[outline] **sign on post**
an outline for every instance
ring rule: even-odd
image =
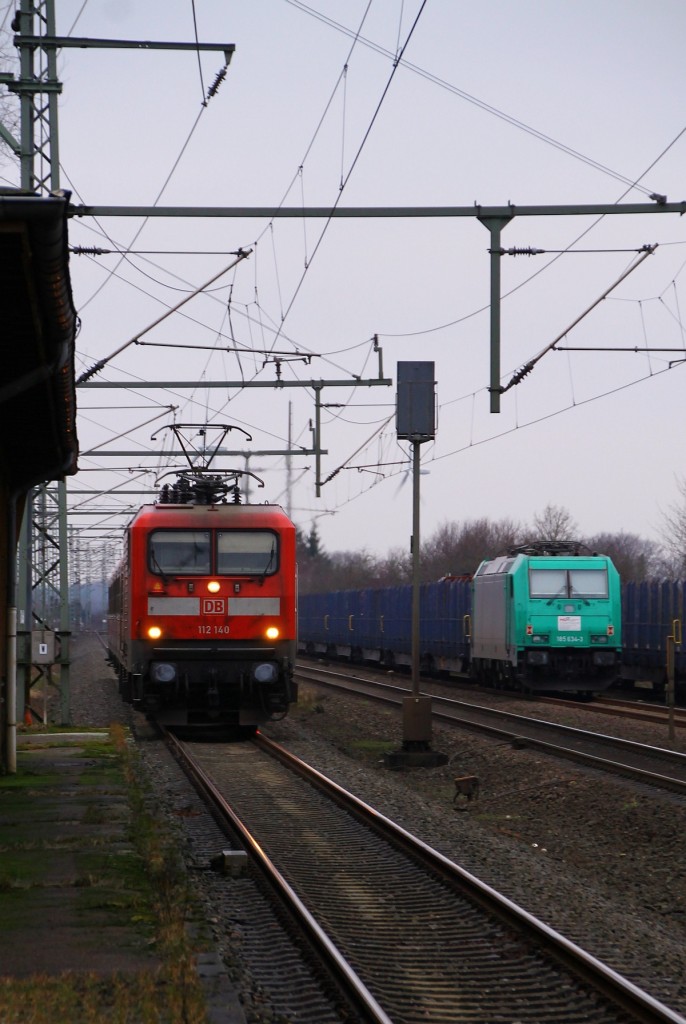
[[[399,439],[410,440],[418,443],[434,439],[436,430],[434,362],[397,362],[397,396],[396,419],[397,435]]]

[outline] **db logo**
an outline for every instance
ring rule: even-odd
[[[203,599],[202,604],[202,614],[214,614],[221,615],[225,614],[225,599],[221,598],[222,599]]]

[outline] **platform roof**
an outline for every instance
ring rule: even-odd
[[[63,194],[41,197],[8,188],[0,190],[0,476],[12,491],[23,491],[39,483],[58,479],[76,472],[78,455],[74,363],[74,347],[77,319],[73,303],[69,273],[67,219],[68,196]]]

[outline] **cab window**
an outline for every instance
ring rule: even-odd
[[[151,533],[149,540],[149,564],[152,572],[158,574],[170,573],[206,575],[210,573],[211,557],[210,531],[188,530],[158,530]]]
[[[555,568],[531,568],[529,577],[530,581],[530,597],[535,598],[567,597],[567,570]]]
[[[601,569],[573,569],[569,571],[570,597],[608,598],[608,580],[606,568]]]
[[[531,597],[552,599],[557,598],[567,599],[574,598],[608,598],[608,578],[606,568],[585,568],[573,569],[551,568],[531,568],[529,575]]]
[[[250,531],[233,530],[229,531],[217,531],[217,572],[221,574],[234,575],[270,575],[276,572],[278,567],[278,539],[276,534],[270,531]]]

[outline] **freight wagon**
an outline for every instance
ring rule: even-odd
[[[686,581],[622,583],[608,556],[580,553],[581,545],[544,545],[522,547],[482,563],[473,577],[450,577],[420,586],[420,663],[423,673],[469,674],[485,685],[538,692],[559,690],[590,695],[616,685],[665,691],[667,636],[680,635],[686,592]],[[403,586],[300,596],[299,605],[299,650],[309,655],[348,659],[390,669],[411,667],[412,586]],[[676,695],[686,698],[686,656],[678,643],[675,649]]]

